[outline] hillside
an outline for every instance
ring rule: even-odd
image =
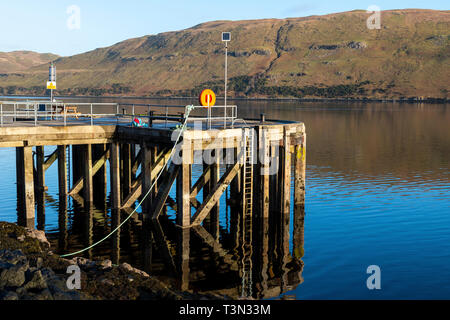
[[[398,98],[419,97],[448,98],[450,82],[450,11],[418,10],[403,10],[383,11],[381,15],[381,29],[370,30],[365,26],[369,14],[361,10],[327,15],[298,18],[254,20],[250,21],[217,21],[201,24],[185,30],[164,33],[127,40],[108,47],[69,57],[56,59],[58,71],[58,94],[97,95],[196,95],[205,85],[221,92],[223,84],[224,50],[220,37],[222,31],[231,31],[232,39],[229,45],[229,61],[230,95],[260,97],[321,97]],[[0,93],[43,93],[47,74],[47,66],[43,65],[0,77]]]
[[[0,73],[15,73],[26,70],[31,67],[44,64],[49,62],[58,58],[58,56],[53,54],[47,53],[38,53],[30,51],[15,51],[11,52],[0,52]]]

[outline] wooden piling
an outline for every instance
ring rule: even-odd
[[[141,172],[142,180],[142,197],[144,197],[149,191],[151,187],[152,183],[152,178],[151,174],[152,168],[152,148],[146,144],[141,144],[142,156]],[[152,207],[153,201],[151,194],[149,194],[145,199],[142,204],[143,212],[145,218],[149,218],[152,216],[150,211]]]
[[[185,291],[189,289],[189,282],[190,268],[189,264],[190,250],[190,235],[191,229],[187,228],[180,228],[177,230],[178,240],[177,252],[178,260],[179,285],[178,287],[180,291]]]
[[[190,226],[191,222],[190,192],[190,179],[191,181],[190,172],[190,164],[183,162],[180,166],[180,168],[177,179],[177,210],[178,208],[177,217],[177,224],[182,227],[186,227]]]
[[[37,192],[43,192],[45,189],[45,170],[44,165],[45,161],[44,154],[44,146],[37,146],[36,149],[36,181],[35,188]]]
[[[220,222],[219,218],[220,210],[220,198],[216,205],[211,209],[210,214],[210,233],[213,235],[214,239],[219,240]],[[219,149],[215,149],[215,160],[211,167],[210,190],[213,190],[216,186],[220,179],[220,165],[221,153]]]
[[[92,156],[92,144],[88,144],[84,146],[84,180],[84,198],[85,206],[91,206],[93,203],[93,179]]]
[[[120,174],[119,145],[116,141],[110,144],[110,165],[111,197],[111,205],[113,209],[121,208],[121,204],[120,181]]]
[[[66,150],[67,146],[65,145],[61,145],[57,147],[58,153],[58,177],[59,193],[60,201],[66,198],[68,190],[67,179],[67,155]]]
[[[16,169],[17,183],[19,193],[18,196],[18,200],[21,204],[21,208],[22,212],[19,212],[19,220],[23,226],[34,228],[35,212],[34,178],[34,167],[33,162],[32,147],[27,146],[25,147],[16,147],[16,161],[17,165]]]
[[[191,141],[186,139],[183,142],[181,154],[181,162],[179,171],[177,179],[176,192],[177,190],[177,224],[183,228],[191,226],[191,166],[192,154]]]
[[[122,187],[123,199],[124,199],[128,196],[131,191],[132,179],[132,164],[131,149],[131,145],[127,143],[125,143],[121,145],[121,154],[122,174],[123,178],[122,183]]]
[[[107,174],[106,165],[108,156],[107,145],[105,144],[92,144],[93,169],[93,187],[95,191],[94,194],[94,201],[96,205],[102,208],[106,207],[107,189]],[[96,168],[94,164],[98,164]],[[106,158],[104,157],[106,153]]]
[[[302,144],[296,145],[294,151],[294,206],[304,206],[305,198],[305,184],[306,176],[305,178],[306,168],[306,135],[303,135],[302,140]]]

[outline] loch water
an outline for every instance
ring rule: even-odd
[[[296,269],[298,279],[292,286],[283,284],[282,270],[287,265],[271,262],[277,255],[268,256],[268,268],[255,267],[264,270],[271,281],[265,294],[256,294],[262,288],[254,288],[256,298],[318,299],[450,299],[450,105],[440,104],[353,103],[340,102],[244,101],[232,101],[238,105],[238,117],[259,118],[262,112],[267,119],[277,119],[303,121],[307,131],[305,216],[302,231],[303,246],[301,254],[294,253],[292,227],[289,247],[292,255],[301,260],[301,270]],[[36,225],[47,233],[55,252],[62,253],[72,252],[85,247],[87,237],[91,242],[101,240],[111,229],[111,215],[107,198],[106,207],[97,206],[93,213],[93,224],[86,229],[83,218],[83,209],[69,197],[66,228],[62,231],[58,195],[57,166],[53,164],[46,173],[45,216],[36,220]],[[195,232],[191,231],[191,290],[232,294],[240,284],[239,274],[223,267],[223,259],[204,244]],[[165,264],[164,253],[157,238],[162,234],[155,232],[153,240],[143,237],[138,226],[131,220],[120,231],[120,262],[127,262],[136,267],[148,270],[170,285],[174,284]],[[14,148],[0,148],[0,221],[17,222],[17,198],[16,191],[15,152]],[[233,215],[224,196],[221,200],[220,225],[220,237],[223,249],[233,252],[229,219]],[[174,218],[174,211],[169,209],[167,214],[156,227],[161,230],[168,249],[176,258],[177,231],[171,222]],[[89,257],[95,259],[109,259],[116,254],[110,239],[89,251]],[[366,285],[367,267],[377,265],[381,270],[381,290],[369,290]],[[123,103],[187,104],[191,101],[176,100],[132,99],[120,99]],[[118,101],[114,98],[71,98],[73,102],[103,102]],[[153,256],[150,265],[143,262],[149,253]],[[51,154],[55,147],[45,147],[45,155]],[[194,167],[193,175],[200,173]]]

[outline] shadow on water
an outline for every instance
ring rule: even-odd
[[[169,208],[165,209],[168,213],[157,220],[144,220],[142,214],[136,212],[116,233],[99,245],[83,253],[84,257],[97,260],[110,259],[115,264],[126,262],[160,279],[172,288],[225,295],[235,298],[242,297],[251,297],[260,299],[278,297],[283,293],[294,289],[302,283],[304,227],[304,206],[297,206],[293,211],[293,247],[290,251],[289,226],[283,226],[281,216],[272,211],[266,220],[253,219],[253,236],[250,241],[246,240],[242,231],[242,210],[233,207],[232,202],[227,199],[228,204],[226,210],[221,210],[221,221],[226,218],[225,225],[221,224],[219,232],[214,232],[214,228],[206,222],[202,225],[191,228],[180,228],[175,223],[175,217]],[[80,250],[91,245],[105,236],[134,211],[130,208],[126,210],[109,210],[101,201],[89,208],[84,208],[83,204],[69,198],[56,201],[50,197],[46,197],[47,206],[58,206],[58,229],[48,233],[48,237],[56,252],[60,254]],[[46,219],[42,215],[38,220]]]
[[[373,103],[358,104],[330,103],[243,102],[239,103],[239,117],[259,118],[261,112],[268,118],[305,121],[308,140],[306,191],[306,207],[291,211],[289,239],[285,236],[280,222],[269,220],[267,236],[254,232],[251,247],[251,295],[258,298],[291,295],[298,299],[356,299],[427,299],[431,298],[446,299],[450,296],[450,217],[449,213],[450,185],[450,130],[450,110],[447,105],[412,105]],[[189,284],[189,290],[223,293],[235,297],[242,296],[242,288],[248,288],[248,272],[244,274],[250,246],[245,247],[238,223],[230,223],[240,219],[239,210],[232,210],[232,200],[228,194],[220,203],[220,228],[218,233],[205,225],[201,228],[183,232],[175,226],[175,210],[169,205],[157,224],[143,225],[140,209],[120,230],[120,237],[112,237],[85,254],[95,259],[110,259],[116,262],[125,262],[155,274],[175,289]],[[103,196],[87,214],[81,203],[71,198],[61,201],[57,195],[57,177],[49,168],[43,214],[38,213],[37,226],[45,229],[57,253],[74,252],[101,239],[110,232],[114,224],[108,198]],[[8,183],[0,183],[1,220],[16,221],[16,193],[9,190],[15,181],[14,150],[0,150],[1,178]],[[367,265],[379,264],[383,271],[381,292],[366,290]],[[93,102],[108,102],[108,99],[87,99]],[[137,99],[126,99],[128,103],[144,101]],[[121,211],[121,222],[129,213]],[[152,100],[147,103],[170,103]]]

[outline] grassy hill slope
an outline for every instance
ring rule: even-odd
[[[13,73],[23,71],[31,67],[44,64],[49,62],[58,58],[58,56],[53,54],[47,53],[38,53],[30,51],[15,51],[11,52],[0,52],[0,73]]]
[[[221,31],[230,31],[232,35],[229,50],[230,95],[261,97],[349,97],[386,98],[419,97],[448,98],[450,82],[450,11],[442,11],[409,9],[403,10],[383,11],[381,15],[381,29],[370,30],[365,26],[369,14],[361,10],[327,15],[298,18],[239,21],[217,21],[201,24],[185,30],[164,33],[127,40],[108,47],[69,57],[56,59],[58,71],[58,90],[60,94],[105,95],[117,94],[126,95],[194,95],[207,85],[221,93],[223,85],[224,49],[220,39]],[[48,72],[47,65],[30,68],[23,72],[0,77],[0,90],[18,93],[42,93]]]

